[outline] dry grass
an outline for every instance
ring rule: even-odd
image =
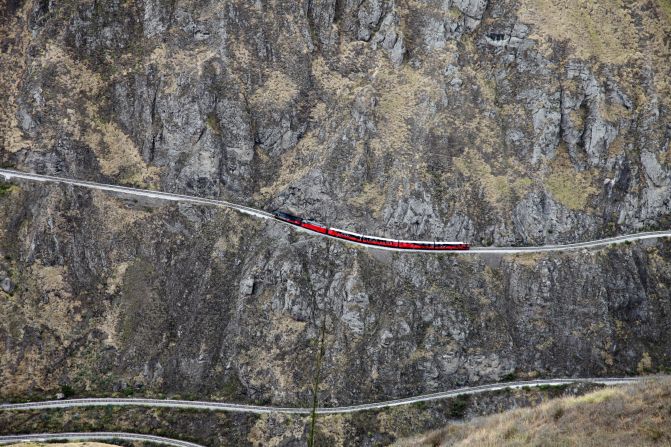
[[[93,127],[87,134],[85,139],[97,156],[103,174],[119,178],[123,183],[141,186],[158,184],[160,168],[146,164],[140,155],[139,149],[130,138],[113,123],[104,123]]]
[[[411,139],[411,122],[426,128],[431,128],[435,126],[433,109],[439,104],[447,101],[441,85],[429,75],[421,70],[416,70],[404,65],[400,70],[383,61],[375,74],[373,84],[378,95],[378,104],[375,111],[379,118],[378,137],[371,142],[371,147],[379,155],[391,152],[404,158],[410,159],[411,165],[418,160],[411,160],[419,155],[416,146]]]
[[[379,218],[385,203],[385,192],[379,185],[371,183],[366,183],[361,194],[350,198],[348,201],[353,206],[365,209],[371,210],[374,217]]]
[[[542,260],[546,259],[547,255],[543,253],[524,253],[522,254],[508,255],[503,258],[516,263],[526,267],[533,268],[537,266]]]
[[[28,268],[26,274],[17,279],[19,286],[13,295],[6,295],[0,302],[0,315],[6,316],[0,322],[0,329],[15,339],[22,339],[25,335],[26,328],[35,327],[45,332],[39,346],[29,347],[18,356],[15,346],[0,346],[0,390],[7,394],[22,394],[35,387],[46,389],[50,388],[52,379],[47,372],[49,368],[48,362],[55,346],[68,346],[74,337],[73,328],[83,319],[66,278],[67,271],[62,266],[46,266],[37,262]],[[13,371],[8,365],[15,366]]]
[[[466,150],[462,156],[455,159],[455,166],[462,174],[471,179],[478,182],[484,193],[484,197],[491,206],[501,212],[510,209],[516,198],[522,197],[531,189],[532,181],[529,177],[522,177],[521,173],[508,170],[505,175],[497,175],[492,172],[491,163],[487,163],[479,153],[473,150]]]
[[[406,430],[403,429],[409,425],[420,426],[425,426],[431,424],[431,421],[434,416],[428,411],[419,410],[415,408],[409,409],[403,406],[388,408],[378,413],[376,418],[377,422],[378,430],[383,433],[387,433],[398,436]]]
[[[598,193],[598,189],[593,185],[594,181],[594,176],[588,171],[577,172],[573,167],[569,159],[566,151],[563,150],[558,152],[557,156],[550,166],[551,170],[544,182],[547,189],[555,200],[568,208],[576,210],[586,210],[590,199],[594,194]]]
[[[522,0],[519,10],[521,22],[534,25],[534,38],[545,40],[549,37],[560,40],[568,40],[574,49],[577,56],[584,59],[595,57],[603,62],[620,64],[625,63],[638,56],[637,40],[637,32],[634,22],[622,0],[599,1],[595,0]]]
[[[279,395],[286,390],[295,389],[297,385],[294,381],[294,367],[282,346],[296,346],[306,327],[306,323],[296,320],[285,314],[280,314],[270,318],[267,325],[264,329],[266,336],[267,343],[270,349],[257,347],[251,348],[240,356],[242,366],[249,378],[249,383],[255,387],[262,388],[270,383],[274,384],[274,389],[278,390]],[[304,388],[309,388],[308,382],[298,385]],[[265,299],[270,300],[270,295],[266,294]],[[287,294],[287,300],[292,299]]]
[[[316,432],[327,434],[329,438],[329,446],[343,446],[347,445],[348,433],[349,426],[348,421],[348,416],[344,415],[327,415],[318,417],[316,423]],[[324,445],[317,442],[314,445]]]
[[[91,70],[84,64],[79,63],[72,58],[70,54],[60,46],[54,43],[48,43],[33,64],[31,69],[49,76],[53,85],[53,90],[60,92],[68,92],[68,95],[55,95],[46,99],[47,104],[63,113],[57,126],[43,126],[43,139],[51,144],[58,140],[59,132],[64,131],[74,139],[80,140],[88,127],[88,123],[94,123],[98,121],[98,106],[99,98],[104,89],[104,82],[99,74]],[[97,147],[91,147],[95,151]]]
[[[535,408],[518,409],[492,416],[476,419],[465,424],[455,424],[429,434],[395,443],[396,447],[411,446],[498,446],[577,446],[596,447],[629,446],[633,447],[654,446],[671,446],[671,380],[668,376],[634,385],[607,388],[579,397],[569,397],[549,401]]]
[[[58,45],[49,43],[35,63],[45,72],[52,71],[52,81],[58,91],[65,91],[70,94],[50,100],[52,105],[66,111],[59,124],[73,139],[82,140],[88,144],[95,154],[105,175],[117,177],[123,182],[144,186],[155,184],[158,180],[159,168],[147,165],[141,157],[138,146],[114,122],[103,122],[99,116],[99,98],[105,87],[105,82],[100,74],[73,59],[70,54]],[[52,143],[58,139],[59,128],[46,128],[43,137]]]
[[[335,98],[342,102],[351,99],[351,92],[355,85],[353,81],[337,72],[330,69],[322,57],[316,57],[312,63],[312,73],[319,88],[324,91],[325,95]]]
[[[669,22],[671,22],[671,0],[657,0],[656,4],[657,3]]]
[[[157,65],[162,73],[171,73],[172,76],[165,76],[165,83],[162,83],[162,93],[169,95],[179,95],[184,88],[189,88],[190,84],[198,82],[203,75],[203,71],[207,63],[218,58],[218,52],[208,47],[200,47],[194,50],[187,50],[159,45],[152,52],[149,56],[148,63]],[[191,82],[178,82],[179,79],[184,80],[188,79]]]
[[[671,90],[668,61],[671,56],[671,46],[667,40],[671,30],[671,0],[605,0],[522,0],[519,5],[519,21],[531,25],[532,33],[529,37],[537,42],[537,47],[548,55],[552,52],[551,42],[561,41],[567,42],[570,49],[569,56],[587,60],[592,59],[601,65],[619,65],[618,77],[621,85],[634,100],[635,107],[648,103],[651,98],[639,82],[651,66],[656,95],[662,102],[667,103]],[[602,111],[607,118],[617,118],[632,112],[617,109]]]
[[[279,71],[272,71],[264,84],[260,88],[256,90],[251,98],[253,108],[262,110],[267,108],[278,109],[283,109],[288,106],[296,97],[298,93],[298,88],[295,82],[284,73]]]

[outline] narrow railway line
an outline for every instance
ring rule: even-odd
[[[63,433],[20,434],[0,436],[0,444],[9,444],[29,442],[50,442],[62,440],[71,441],[105,441],[118,440],[147,442],[178,447],[204,447],[199,444],[159,436],[122,432],[66,432]]]
[[[536,246],[516,247],[471,247],[467,250],[444,251],[411,249],[386,246],[372,245],[329,235],[276,219],[274,215],[265,211],[221,200],[136,188],[106,184],[55,176],[30,173],[7,169],[0,169],[0,175],[7,181],[14,179],[65,184],[80,187],[109,192],[176,202],[223,207],[235,210],[257,218],[270,219],[274,222],[287,225],[296,230],[316,236],[334,239],[349,244],[380,250],[385,250],[409,253],[423,253],[427,254],[446,253],[465,255],[538,253],[598,248],[610,245],[643,240],[671,237],[671,230],[643,232],[576,243]],[[371,236],[364,236],[371,239],[384,239]],[[433,242],[425,241],[426,245]]]
[[[156,407],[183,409],[193,409],[262,414],[278,413],[300,415],[310,415],[312,408],[262,406],[210,401],[201,401],[137,398],[83,398],[79,399],[56,400],[37,402],[0,404],[0,411],[21,411],[41,409],[110,406]],[[617,385],[628,384],[650,379],[650,375],[641,377],[604,378],[548,379],[488,384],[477,386],[460,388],[447,391],[378,402],[337,407],[323,407],[315,409],[317,414],[326,415],[358,412],[439,400],[467,395],[478,394],[494,391],[529,387],[558,386],[580,383],[586,383],[606,385]]]

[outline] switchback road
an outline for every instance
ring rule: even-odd
[[[86,188],[123,194],[170,201],[224,207],[236,210],[258,218],[269,219],[275,222],[287,225],[296,230],[303,231],[315,236],[331,238],[341,242],[379,250],[432,254],[443,254],[447,253],[463,255],[539,253],[604,247],[613,244],[660,238],[671,237],[671,230],[644,232],[625,235],[577,243],[553,245],[517,247],[473,247],[469,250],[461,251],[440,251],[412,250],[387,247],[374,246],[332,237],[324,234],[317,233],[274,219],[272,213],[225,201],[180,194],[171,193],[78,180],[54,176],[29,173],[6,169],[0,169],[0,175],[8,181],[15,179],[66,184]]]
[[[0,444],[11,444],[23,442],[52,442],[57,440],[78,441],[102,441],[115,439],[129,441],[143,441],[178,447],[204,447],[198,444],[158,436],[139,434],[120,432],[83,432],[81,433],[53,433],[31,434],[12,435],[0,436]]]
[[[57,400],[37,402],[6,404],[0,404],[0,411],[19,410],[26,410],[102,406],[126,406],[159,407],[237,412],[261,414],[279,413],[290,414],[310,414],[312,410],[308,408],[272,407],[219,402],[136,398],[84,398],[80,399]],[[527,387],[556,386],[583,383],[610,385],[630,384],[651,378],[655,376],[639,376],[641,377],[609,378],[553,379],[497,383],[456,389],[448,391],[373,403],[348,406],[316,409],[316,414],[337,414],[379,409],[396,406],[411,404],[507,389],[514,389]]]

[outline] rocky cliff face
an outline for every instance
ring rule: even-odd
[[[0,35],[2,93],[0,162],[18,169],[222,198],[267,209],[282,208],[337,226],[386,237],[466,240],[476,244],[536,244],[571,241],[668,226],[671,203],[670,103],[671,7],[667,0],[601,3],[571,1],[561,7],[553,1],[396,1],[391,0],[279,2],[251,1],[14,1],[5,2]],[[308,401],[316,367],[322,368],[321,401],[328,404],[370,401],[517,376],[621,374],[671,366],[671,246],[666,242],[564,254],[516,257],[469,257],[378,253],[302,235],[228,211],[136,201],[73,188],[26,183],[0,189],[0,282],[0,390],[6,397],[53,391],[63,384],[99,395],[130,386],[158,392],[299,405]],[[323,327],[325,357],[315,362]]]

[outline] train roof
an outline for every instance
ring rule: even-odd
[[[465,244],[464,242],[446,241],[441,241],[411,240],[401,240],[397,241],[400,243],[404,243],[425,244],[429,243],[434,244],[449,244],[453,245],[460,244]]]
[[[371,239],[375,240],[379,240],[393,242],[399,242],[419,244],[434,244],[458,245],[460,244],[465,245],[465,243],[460,241],[441,241],[411,240],[400,240],[375,236],[366,235],[332,227],[331,229],[335,231],[343,233],[348,235]]]
[[[376,236],[363,235],[361,236],[370,239],[386,241],[393,242],[398,242],[398,240],[394,239],[384,238]]]
[[[392,242],[397,242],[397,240],[395,239],[385,238],[356,233],[336,228],[331,228],[332,230],[340,232],[346,234],[354,236],[356,236],[369,239],[385,241]]]
[[[352,232],[345,230],[332,227],[330,229],[334,231],[335,231],[353,236],[363,237],[365,235],[357,233]]]
[[[319,222],[309,218],[307,219],[303,218],[302,220],[304,223],[308,223],[313,224],[326,228],[327,227],[323,224]]]

